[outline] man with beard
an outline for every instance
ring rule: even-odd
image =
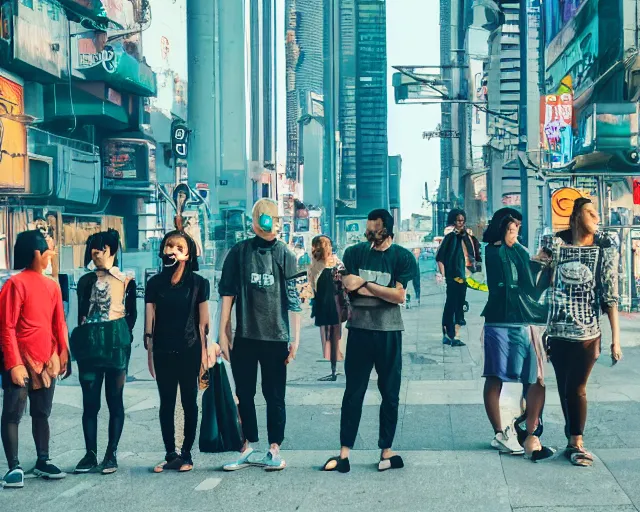
[[[210,291],[209,282],[198,274],[197,248],[192,238],[180,229],[167,234],[161,243],[160,251],[163,267],[162,272],[152,277],[147,284],[145,296],[145,346],[148,351],[149,371],[156,380],[160,398],[160,424],[166,452],[165,460],[154,467],[154,472],[159,473],[168,470],[186,472],[194,469],[191,451],[196,437],[198,414],[197,400],[199,374],[215,364],[217,344],[212,344],[211,351],[207,351],[206,336],[209,330],[209,312],[208,303]],[[184,414],[184,440],[180,453],[176,452],[174,416],[178,385]]]
[[[402,361],[402,333],[404,329],[400,305],[405,302],[407,284],[415,275],[415,258],[411,252],[393,243],[393,218],[387,210],[379,209],[369,213],[366,231],[367,241],[348,248],[343,256],[346,272],[343,283],[352,296],[352,315],[347,325],[349,329],[345,362],[346,387],[342,404],[340,437],[341,441],[340,455],[330,459],[324,464],[323,471],[350,472],[349,454],[355,443],[362,412],[362,408],[372,369],[375,367],[378,377],[378,388],[382,396],[378,444],[381,451],[378,467],[379,471],[402,468],[404,464],[402,458],[391,450],[397,424]]]
[[[460,209],[454,209],[449,212],[447,233],[436,255],[436,260],[440,274],[446,280],[446,297],[442,320],[443,338],[443,344],[455,347],[466,346],[458,337],[459,328],[465,324],[463,311],[467,292],[466,273],[473,273],[481,259],[478,241],[466,230],[466,213]]]
[[[261,199],[254,205],[252,217],[255,237],[236,244],[226,257],[219,286],[222,303],[219,332],[220,348],[225,358],[231,362],[243,432],[247,441],[238,460],[224,466],[224,471],[235,471],[252,465],[262,467],[267,471],[281,471],[287,466],[280,455],[280,447],[284,439],[286,419],[285,399],[287,366],[296,356],[299,344],[301,303],[296,283],[297,266],[296,257],[277,236],[279,228],[278,204],[269,199]],[[255,453],[259,439],[254,399],[256,391],[258,364],[261,370],[262,390],[266,403],[269,450],[261,459]],[[231,312],[234,302],[236,309],[236,336],[231,344]]]

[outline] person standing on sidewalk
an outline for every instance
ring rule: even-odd
[[[71,351],[78,364],[80,385],[83,393],[83,415],[82,420],[86,451],[85,455],[75,468],[75,473],[87,473],[97,468],[97,430],[103,383],[109,412],[108,442],[101,468],[102,475],[117,472],[117,448],[124,427],[125,415],[123,392],[131,350],[132,332],[137,318],[136,299],[136,284],[134,280],[126,277],[118,268],[117,253],[120,247],[119,233],[114,229],[92,235],[87,239],[84,266],[88,267],[93,263],[94,270],[81,277],[77,284],[78,304],[78,326],[73,332],[71,338]]]
[[[299,345],[301,303],[296,283],[297,265],[295,254],[278,238],[279,215],[277,202],[262,198],[254,205],[252,217],[255,237],[236,244],[225,258],[218,292],[222,299],[219,333],[221,353],[231,364],[243,432],[246,442],[239,459],[222,467],[226,471],[233,471],[256,465],[268,471],[279,471],[287,466],[280,454],[280,448],[284,440],[286,419],[285,401],[287,365],[295,359]],[[261,459],[257,453],[259,439],[254,399],[256,394],[258,364],[261,370],[262,390],[267,406],[267,429],[270,448]],[[234,302],[236,309],[236,333],[231,343],[231,313]]]
[[[484,237],[486,243],[485,256],[489,297],[482,314],[485,319],[483,334],[484,358],[484,402],[486,411],[495,433],[491,446],[505,453],[523,453],[512,425],[502,428],[499,400],[504,382],[520,382],[527,387],[527,438],[524,442],[526,458],[541,460],[553,455],[554,451],[541,445],[539,439],[541,432],[539,422],[545,398],[544,377],[544,350],[540,326],[545,325],[548,312],[547,306],[538,302],[543,291],[538,278],[544,267],[540,262],[532,260],[527,250],[517,242],[522,216],[508,207],[497,211],[488,227]]]
[[[314,293],[314,300],[312,310],[312,316],[315,320],[315,325],[319,327],[324,358],[331,361],[331,375],[318,379],[322,381],[337,381],[337,361],[342,359],[340,352],[340,343],[342,336],[342,325],[337,300],[336,279],[340,280],[344,271],[344,265],[333,252],[333,245],[331,239],[325,235],[318,235],[312,241],[312,247],[313,263],[308,271],[308,281]]]
[[[352,294],[352,315],[347,325],[349,330],[345,363],[346,387],[342,403],[340,435],[341,448],[339,456],[329,459],[323,466],[323,471],[337,471],[343,473],[350,471],[349,454],[355,443],[360,422],[363,404],[371,373],[374,366],[378,377],[378,388],[382,397],[380,410],[379,440],[378,445],[381,451],[378,467],[380,471],[402,468],[404,464],[401,456],[394,453],[392,447],[397,424],[402,363],[402,332],[404,328],[400,305],[405,301],[407,284],[415,275],[415,258],[410,251],[393,243],[394,219],[387,210],[379,209],[371,212],[368,216],[366,232],[367,241],[348,248],[344,255],[346,274],[343,280],[344,285]]]
[[[551,292],[552,296],[548,327],[548,341],[550,357],[556,374],[559,396],[565,420],[565,435],[569,441],[564,454],[575,466],[592,466],[594,456],[584,448],[583,436],[587,414],[586,384],[594,365],[600,354],[602,334],[600,320],[601,310],[608,315],[612,334],[611,357],[614,365],[622,358],[618,312],[618,251],[609,237],[598,232],[599,216],[591,200],[587,198],[580,198],[575,201],[570,220],[570,229],[560,232],[554,240],[553,262],[554,272]]]
[[[448,226],[447,233],[440,246],[436,256],[436,260],[441,277],[446,283],[446,297],[442,320],[443,338],[443,344],[455,347],[466,346],[458,337],[460,327],[464,322],[464,307],[466,299],[467,287],[466,280],[467,272],[474,273],[477,264],[481,262],[481,256],[478,249],[479,245],[469,233],[466,228],[466,213],[460,209],[453,209],[449,213],[447,222]]]
[[[145,294],[145,346],[148,351],[149,369],[157,384],[160,400],[160,409],[159,413],[162,436],[166,452],[165,460],[154,467],[155,474],[170,470],[185,472],[193,470],[192,450],[197,431],[198,411],[197,399],[199,386],[199,375],[215,364],[217,344],[207,347],[207,337],[210,322],[208,302],[210,293],[209,281],[198,274],[197,247],[192,238],[179,228],[167,234],[161,243],[159,255],[162,260],[163,270],[148,281]],[[179,454],[176,450],[175,429],[175,410],[178,386],[184,415],[184,440]]]
[[[37,460],[34,470],[34,475],[49,479],[62,479],[67,475],[49,461],[50,429],[48,419],[51,412],[57,376],[68,377],[71,373],[65,320],[60,287],[55,281],[42,274],[50,263],[52,252],[45,237],[38,229],[21,233],[17,236],[14,252],[14,269],[23,271],[7,280],[0,294],[0,349],[4,362],[2,381],[4,392],[0,431],[9,469],[4,478],[4,486],[8,488],[22,488],[24,484],[24,473],[18,458],[19,424],[29,398],[33,437],[36,445]]]

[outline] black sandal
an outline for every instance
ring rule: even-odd
[[[394,455],[388,459],[381,458],[378,465],[378,471],[385,471],[391,469],[400,469],[404,467],[404,463],[402,457],[399,455]]]
[[[319,378],[318,381],[325,382],[333,382],[337,381],[337,374],[332,374],[327,376]]]
[[[167,470],[172,470],[179,471],[183,464],[183,460],[176,452],[172,452],[166,456],[164,461],[154,467],[153,470],[154,473],[161,473]]]
[[[350,470],[350,462],[348,458],[343,459],[338,456],[329,459],[323,466],[321,470],[328,472],[337,471],[340,473],[348,473]],[[337,463],[334,467],[328,468],[328,466],[333,462]]]

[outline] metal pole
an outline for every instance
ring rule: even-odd
[[[212,211],[217,213],[217,186],[219,147],[216,135],[218,124],[218,116],[215,74],[216,65],[215,52],[215,26],[217,1],[187,0],[188,85],[188,125],[191,131],[188,161],[188,183],[192,190],[196,188],[196,183],[207,183],[209,187],[209,203]]]
[[[528,0],[520,0],[520,7],[519,19],[520,29],[520,90],[519,113],[518,117],[519,125],[519,142],[518,147],[521,190],[521,205],[523,220],[521,231],[521,237],[529,247],[530,243],[528,238],[530,218],[528,207],[528,171],[527,167],[520,156],[527,153],[527,121],[528,83],[527,85],[528,71],[527,53],[528,47],[528,17],[527,10]]]

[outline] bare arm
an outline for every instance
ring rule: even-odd
[[[208,356],[207,339],[210,329],[209,305],[207,300],[198,305],[199,315],[199,330],[201,343],[202,357],[202,364],[207,369],[211,367],[215,364],[215,358]]]
[[[619,317],[619,313],[617,306],[618,305],[607,308],[606,312],[609,320],[612,332],[612,345],[619,347],[620,345],[620,334]]]
[[[396,283],[396,288],[388,288],[372,283],[367,283],[364,288],[374,296],[393,304],[401,304],[405,302],[406,291],[405,290],[401,283]]]
[[[445,267],[443,263],[441,262],[437,262],[438,268],[438,269],[440,273],[444,278],[445,275]]]
[[[145,303],[145,322],[144,341],[144,345],[148,352],[148,367],[151,375],[155,380],[155,370],[153,362],[153,356],[152,352],[153,346],[153,334],[155,323],[155,304],[151,303]]]
[[[365,284],[365,280],[358,276],[350,274],[343,277],[342,280],[344,286],[348,292],[352,292],[357,290]]]

